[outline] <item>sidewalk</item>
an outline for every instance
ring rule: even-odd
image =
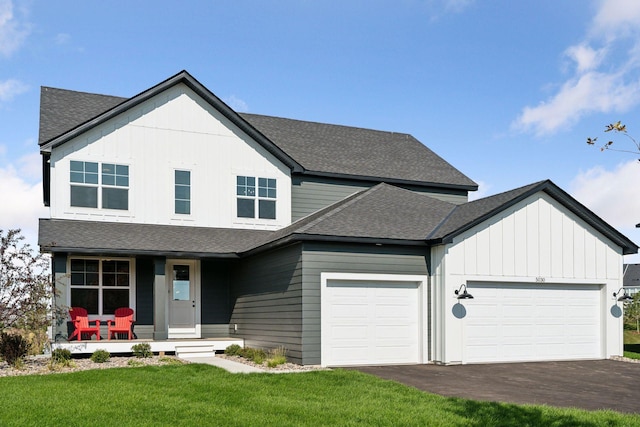
[[[192,363],[208,364],[222,368],[232,373],[256,373],[265,372],[265,370],[252,366],[217,357],[183,357],[182,359],[186,360]]]

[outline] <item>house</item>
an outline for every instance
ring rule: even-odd
[[[622,255],[638,252],[637,246],[550,181],[543,181],[468,203],[468,192],[478,189],[475,183],[410,135],[235,112],[185,70],[129,99],[42,87],[39,143],[43,161],[44,204],[50,207],[50,219],[40,219],[39,246],[51,255],[59,305],[86,307],[94,319],[108,320],[118,306],[135,309],[137,337],[156,340],[236,337],[251,347],[285,347],[291,360],[300,364],[343,365],[421,363],[462,363],[610,358],[622,354],[622,320],[617,300],[612,296],[622,285]],[[63,324],[57,333],[67,335]]]
[[[635,294],[640,292],[640,264],[623,264],[623,284],[626,294],[633,297]]]

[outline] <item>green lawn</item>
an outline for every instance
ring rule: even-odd
[[[94,370],[74,373],[0,378],[0,425],[5,426],[226,426],[302,426],[306,425],[441,426],[640,426],[640,415],[625,415],[609,411],[594,412],[546,407],[491,403],[441,397],[354,371],[339,370],[289,374],[230,374],[214,366],[191,364],[190,365]]]
[[[636,359],[640,359],[640,335],[634,330],[624,330],[624,356],[629,358]]]

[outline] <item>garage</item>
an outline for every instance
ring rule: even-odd
[[[322,342],[322,365],[329,366],[404,364],[421,363],[422,359],[423,332],[421,311],[423,304],[423,280],[409,277],[387,279],[379,278],[341,278],[338,274],[335,278],[323,275],[322,288],[321,336]]]
[[[522,284],[516,283],[496,284],[468,283],[468,290],[475,298],[465,302],[463,362],[467,363],[591,359],[599,359],[604,357],[602,341],[603,327],[603,311],[601,286],[588,284],[553,285],[549,284]]]

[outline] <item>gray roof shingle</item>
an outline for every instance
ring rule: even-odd
[[[230,229],[160,225],[71,220],[51,219],[40,219],[38,243],[43,251],[60,252],[85,252],[115,254],[119,253],[132,255],[155,254],[170,256],[190,256],[225,255],[234,256],[253,247],[273,232],[258,230]]]
[[[117,112],[119,104],[123,108],[137,99],[146,99],[170,85],[184,82],[224,109],[225,113],[247,125],[248,130],[258,131],[257,136],[266,137],[265,144],[275,146],[281,153],[303,167],[304,173],[403,183],[475,190],[478,185],[409,134],[378,131],[374,130],[249,114],[236,114],[187,73],[182,72],[160,84],[131,98],[124,98],[44,87],[41,91],[41,103],[39,145],[44,146],[54,140],[64,141],[63,135],[84,130],[84,126],[98,125],[101,116],[107,117],[107,112]]]

